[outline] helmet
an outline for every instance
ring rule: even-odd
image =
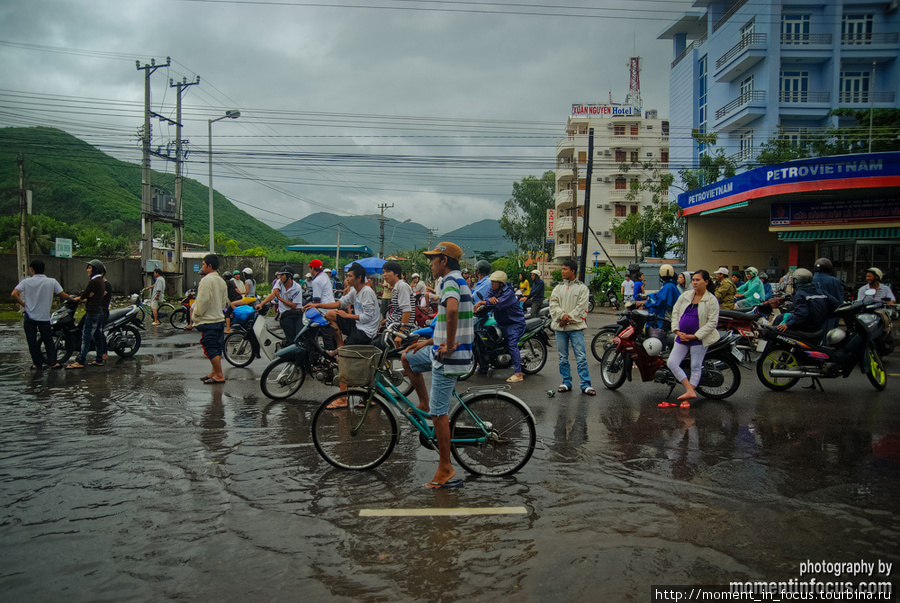
[[[285,275],[291,275],[295,274],[291,266],[285,265],[275,274],[276,276]]]
[[[662,278],[674,278],[675,274],[674,268],[669,264],[662,264],[659,269],[659,276]]]
[[[240,271],[238,270],[234,270],[233,273],[233,275],[239,275],[240,273]]]
[[[754,277],[758,276],[759,272],[758,271],[755,267],[751,266],[750,266],[746,268],[744,272],[747,274],[749,274],[753,277]]]
[[[332,269],[331,272],[332,275],[335,276],[337,275],[337,271],[336,269]]]
[[[825,338],[825,344],[829,346],[834,346],[842,342],[846,337],[846,331],[839,328],[835,328],[828,331]]]
[[[414,273],[411,275],[411,279],[420,278],[419,274],[418,273]]]
[[[103,273],[106,271],[104,264],[98,259],[93,259],[88,262],[88,265],[92,267],[94,274]]]
[[[768,274],[765,272],[759,274],[759,276],[760,280],[768,282]]]
[[[312,274],[308,272],[307,274],[306,272],[305,278],[308,280],[312,278]]]
[[[244,269],[243,268],[243,273],[247,274],[252,276],[253,273],[252,268],[248,267]]]
[[[490,263],[485,260],[479,260],[474,267],[475,272],[480,275],[487,275],[491,273],[491,269]]]
[[[881,281],[883,278],[883,272],[878,268],[874,267],[866,268],[866,272],[870,272],[875,276],[877,280]]]
[[[793,272],[793,278],[795,286],[799,287],[805,285],[812,283],[813,274],[808,270],[804,268],[799,268]]]
[[[650,337],[645,339],[643,343],[644,350],[646,351],[649,356],[654,357],[659,356],[663,350],[663,346],[662,342],[658,339],[654,337]]]
[[[827,258],[822,257],[816,260],[814,268],[816,272],[821,272],[827,274],[831,274],[833,270],[833,265],[831,261]]]
[[[499,282],[506,284],[508,282],[508,278],[506,273],[502,271],[495,271],[489,277],[490,281],[494,281]]]
[[[540,272],[537,270],[533,270],[529,273],[531,274],[535,276],[541,277],[540,276]]]

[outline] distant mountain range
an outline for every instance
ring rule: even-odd
[[[278,230],[289,238],[300,237],[312,244],[325,245],[336,245],[339,228],[341,245],[367,245],[377,254],[380,246],[379,215],[341,216],[326,212],[318,212],[283,227]],[[502,255],[515,249],[515,245],[505,237],[498,221],[485,219],[455,230],[431,236],[432,245],[440,241],[450,241],[460,245],[466,255],[472,255],[474,251],[490,250]],[[403,222],[386,218],[384,227],[385,255],[416,248],[427,247],[429,240],[429,229],[417,222]]]

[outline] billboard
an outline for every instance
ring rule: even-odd
[[[555,209],[547,209],[546,222],[546,243],[555,243],[555,230],[554,225]]]

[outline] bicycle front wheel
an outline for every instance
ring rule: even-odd
[[[398,427],[395,417],[380,398],[374,396],[367,405],[367,392],[362,390],[350,390],[334,394],[324,401],[316,411],[312,421],[312,438],[316,449],[327,462],[340,469],[361,470],[374,468],[386,460],[391,453],[398,439]],[[328,408],[332,405],[341,405],[337,408]]]
[[[174,310],[170,316],[170,324],[176,329],[184,331],[190,319],[189,310],[185,306]]]
[[[171,316],[175,309],[173,305],[169,303],[160,303],[157,310],[157,316],[160,322],[162,322]]]
[[[515,398],[496,392],[477,395],[466,401],[455,410],[450,420],[452,455],[465,470],[473,474],[489,476],[504,476],[514,474],[526,464],[532,455],[536,439],[536,431],[533,418],[528,408]]]
[[[252,362],[255,356],[251,341],[245,332],[234,332],[225,337],[224,356],[227,362],[236,367],[246,367]]]
[[[295,394],[302,386],[306,377],[306,372],[303,368],[292,361],[284,358],[278,358],[265,369],[260,379],[261,392],[267,397],[273,399],[285,399]]]

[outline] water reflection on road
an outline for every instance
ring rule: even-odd
[[[524,470],[507,480],[466,477],[465,489],[431,491],[421,486],[434,474],[435,457],[406,432],[389,460],[374,472],[336,471],[316,454],[309,435],[312,410],[332,390],[318,384],[305,384],[300,400],[273,402],[261,396],[256,381],[265,363],[227,370],[228,385],[210,387],[198,381],[208,366],[191,334],[148,333],[139,357],[113,360],[101,370],[28,372],[20,328],[0,325],[0,476],[3,508],[0,586],[10,600],[224,600],[559,600],[647,600],[650,584],[719,584],[732,580],[797,578],[801,560],[898,560],[900,459],[900,411],[891,390],[877,395],[862,379],[839,382],[825,395],[799,391],[781,395],[764,392],[749,372],[734,401],[704,403],[689,411],[657,409],[661,388],[633,383],[591,399],[572,392],[549,398],[543,393],[557,383],[553,363],[518,392],[531,405],[538,422],[539,449]],[[362,508],[487,507],[526,506],[528,515],[360,518]]]

